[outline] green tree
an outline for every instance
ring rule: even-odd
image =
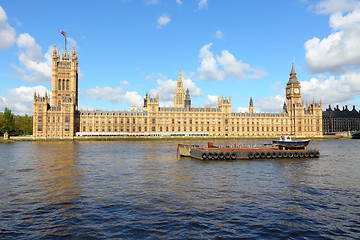
[[[4,121],[4,123],[2,127],[2,131],[5,133],[6,132],[8,132],[10,135],[14,133],[15,125],[14,116],[9,109],[5,108],[3,115]]]
[[[4,113],[0,112],[0,135],[3,135],[4,134],[4,130],[5,120],[3,116],[3,114]]]
[[[20,116],[16,115],[15,118],[15,135],[31,135],[32,133],[32,116],[29,117],[26,113],[25,116]]]
[[[33,131],[33,117],[26,114],[24,115],[26,116],[14,115],[9,109],[5,108],[4,113],[0,112],[0,135],[2,135],[6,132],[7,132],[11,135],[32,135]]]

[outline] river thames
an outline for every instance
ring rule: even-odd
[[[232,239],[236,238],[257,239],[360,239],[360,140],[320,140],[310,142],[309,148],[319,148],[321,156],[317,159],[210,161],[194,160],[190,158],[176,159],[176,148],[178,141],[118,141],[104,142],[100,141],[18,142],[0,144],[0,239],[7,239],[205,239]],[[213,141],[220,144],[240,142],[251,144],[264,143],[268,141],[223,141]],[[193,141],[205,145],[206,141]]]

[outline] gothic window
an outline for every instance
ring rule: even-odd
[[[66,80],[66,90],[69,91],[69,80]]]
[[[65,90],[65,80],[62,80],[62,90]]]
[[[59,79],[58,82],[58,90],[61,90],[61,79]]]
[[[69,125],[65,125],[65,131],[69,131]]]

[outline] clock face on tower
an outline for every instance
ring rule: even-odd
[[[299,88],[295,88],[294,91],[297,95],[299,92]]]
[[[290,89],[287,89],[287,94],[290,94]]]

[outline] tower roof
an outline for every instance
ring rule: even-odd
[[[253,107],[253,101],[251,96],[249,103],[249,107]]]
[[[297,74],[294,68],[294,63],[292,63],[292,68],[290,74],[289,80],[287,84],[288,85],[296,83],[296,84],[300,84],[298,80],[297,79]]]

